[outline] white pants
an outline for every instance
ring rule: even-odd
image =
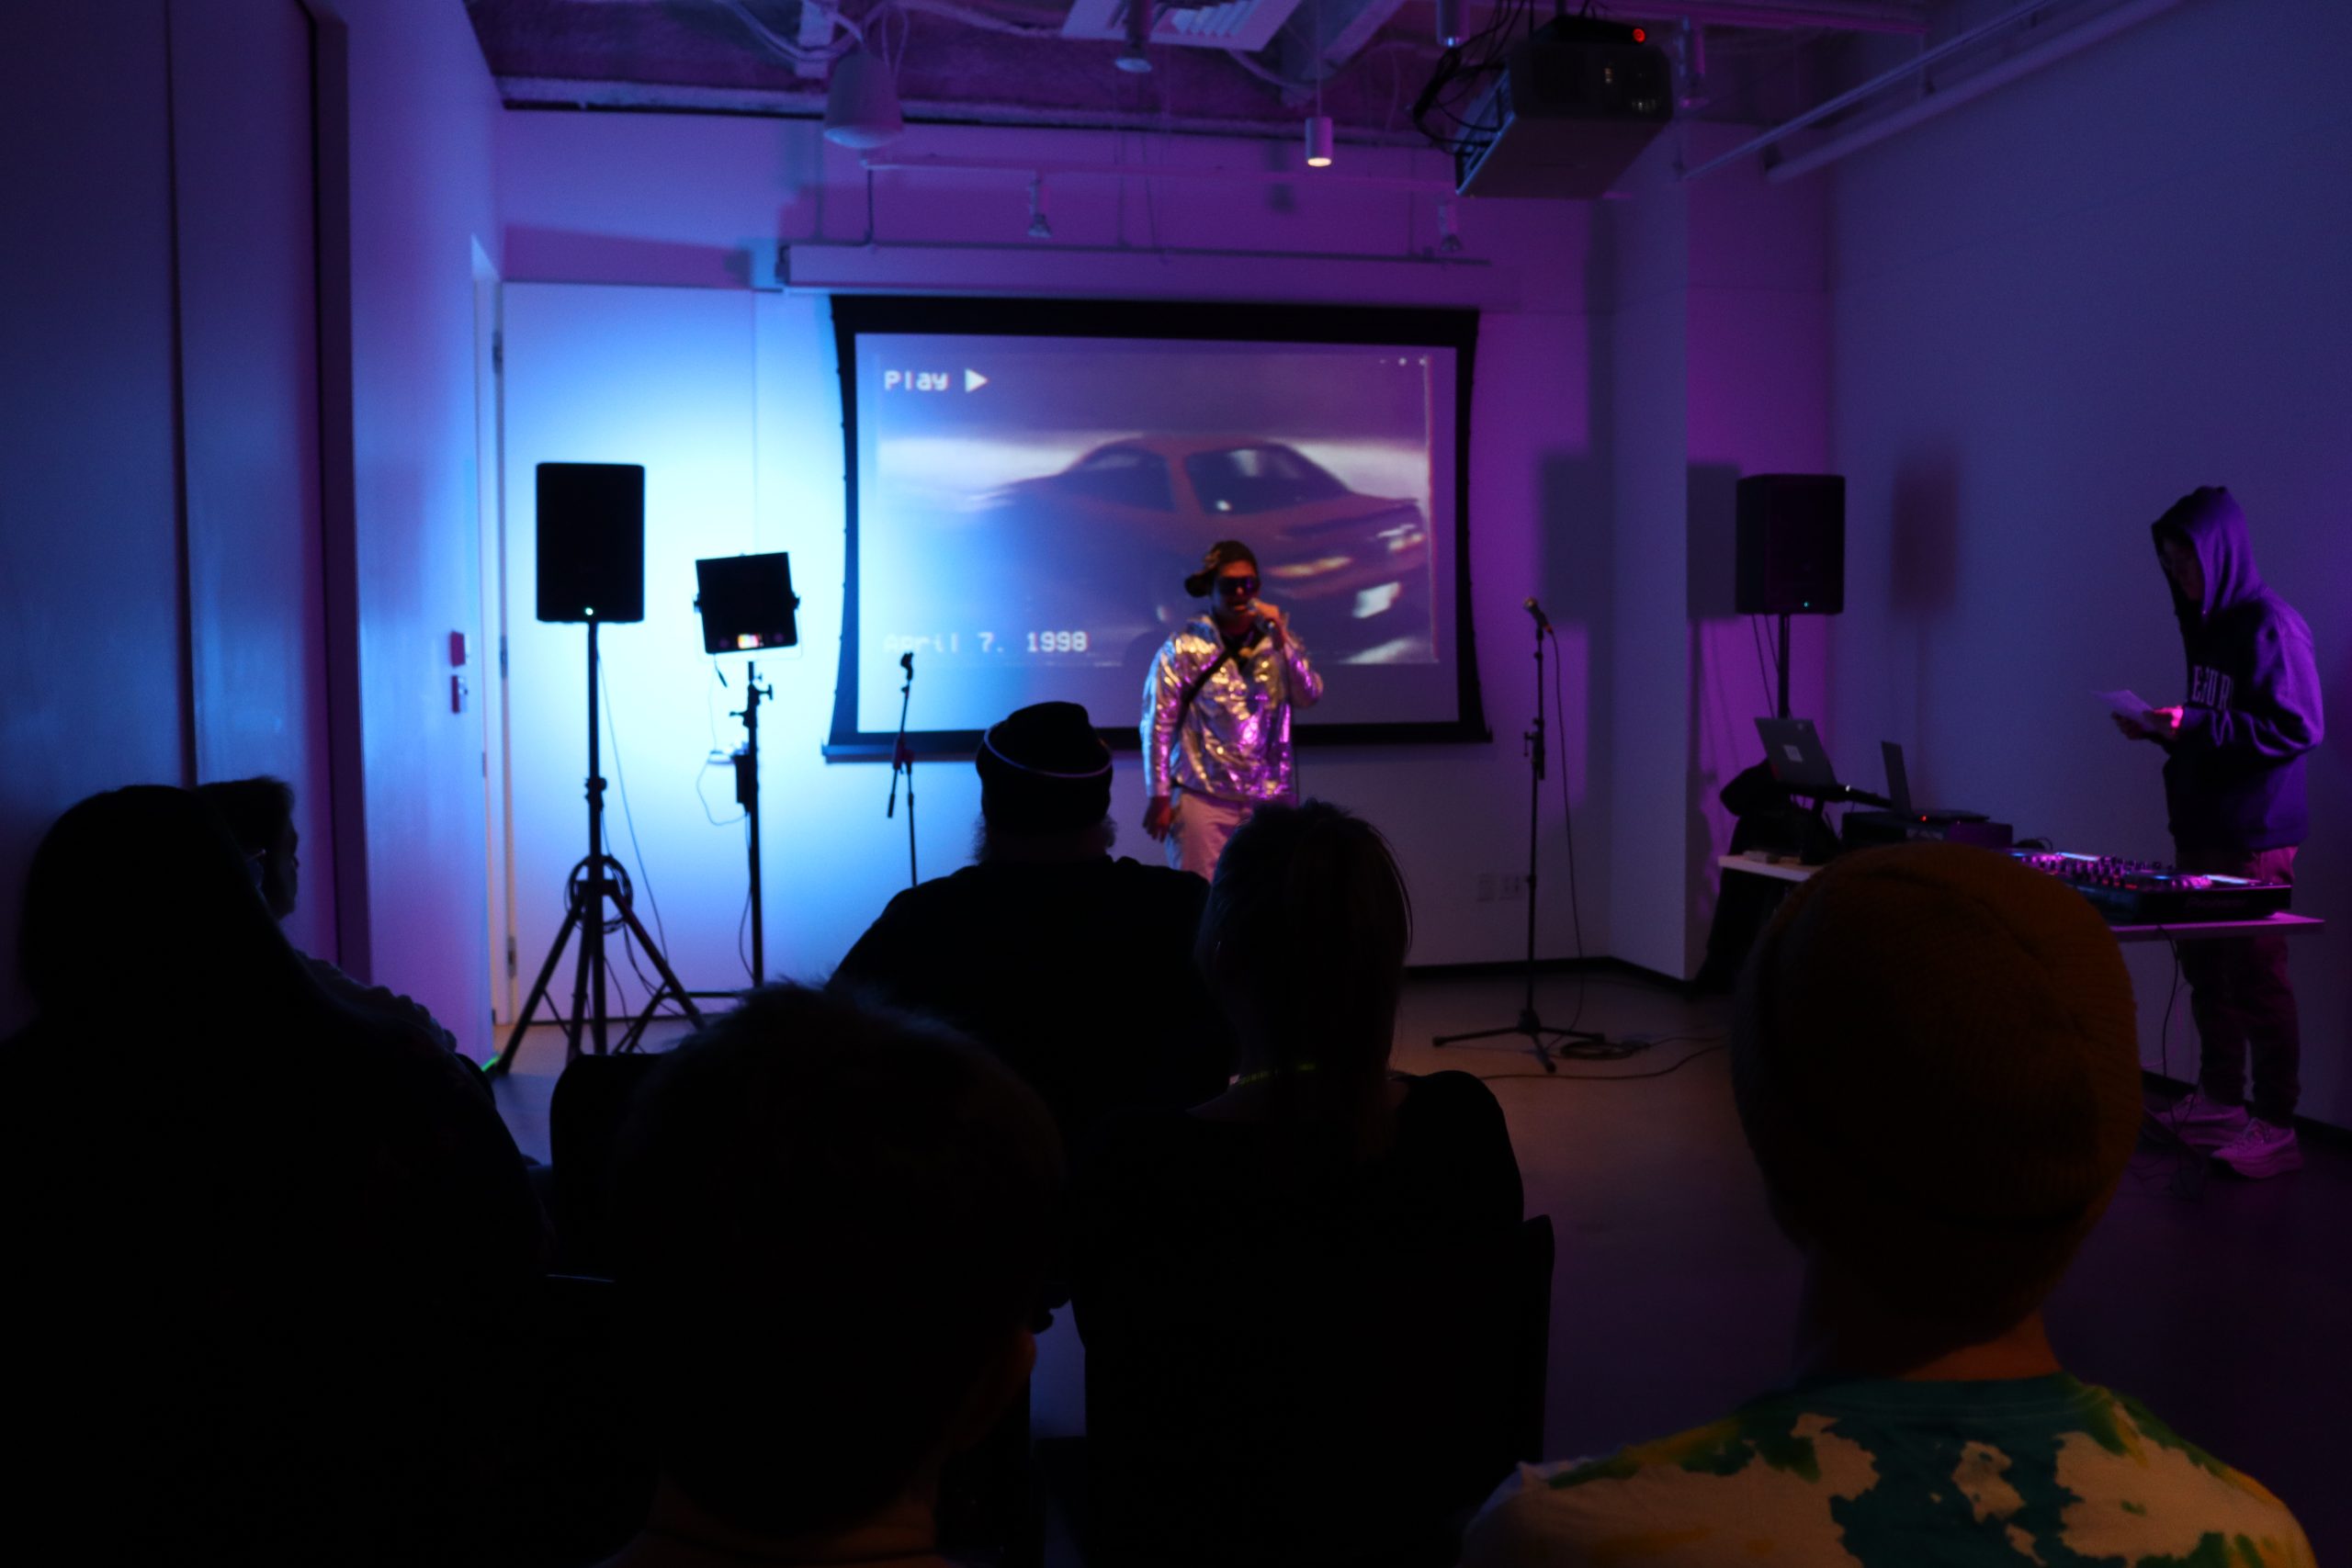
[[[1192,873],[1212,880],[1218,857],[1234,832],[1253,815],[1259,803],[1234,801],[1178,790],[1173,795],[1173,824],[1165,842],[1168,864],[1172,868]]]

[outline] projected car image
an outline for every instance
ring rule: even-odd
[[[1385,662],[1433,659],[1429,526],[1418,501],[1360,493],[1290,444],[1259,438],[1137,436],[1098,445],[1058,472],[1006,485],[982,512],[1031,545],[1070,560],[1077,577],[1110,591],[1122,604],[1089,607],[1124,622],[1144,606],[1180,606],[1182,582],[1210,542],[1229,536],[1250,543],[1260,558],[1264,596],[1284,609],[1310,648],[1337,659]]]

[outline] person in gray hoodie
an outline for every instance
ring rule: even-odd
[[[2162,746],[2169,823],[2181,869],[2292,884],[2297,850],[2310,826],[2303,759],[2324,735],[2323,705],[2311,630],[2298,612],[2267,586],[2256,567],[2244,512],[2224,487],[2201,487],[2174,504],[2152,526],[2155,547],[2169,582],[2186,655],[2188,691],[2184,703],[2117,722],[2126,736]],[[2184,1137],[2243,1176],[2266,1178],[2301,1168],[2292,1121],[2299,1089],[2300,1028],[2284,935],[2267,933],[2245,938],[2192,942],[2178,949],[2202,1050],[2199,1086],[2165,1117]],[[2245,1089],[2250,1055],[2253,1095]]]

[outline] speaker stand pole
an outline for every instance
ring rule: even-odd
[[[772,688],[761,686],[755,662],[747,662],[746,707],[735,716],[744,720],[746,745],[736,752],[737,797],[748,818],[749,894],[752,983],[755,987],[764,983],[763,910],[758,760],[757,713],[761,701],[773,696]]]
[[[1791,716],[1790,682],[1791,639],[1791,615],[1785,611],[1778,615],[1777,716],[1784,720]]]
[[[607,963],[605,940],[608,900],[662,979],[619,1043],[621,1051],[634,1049],[664,998],[674,994],[686,1016],[699,1028],[704,1019],[656,942],[634,912],[632,896],[622,865],[604,852],[600,730],[598,622],[587,622],[588,725],[588,853],[568,874],[565,919],[502,1052],[487,1071],[494,1077],[509,1072],[570,939],[576,931],[581,941],[576,953],[571,1017],[565,1021],[568,1063],[581,1055],[583,1031],[597,1055],[608,1050]]]
[[[1546,770],[1547,743],[1544,700],[1545,624],[1539,618],[1536,624],[1534,654],[1536,708],[1532,728],[1521,738],[1530,766],[1529,850],[1525,888],[1527,902],[1522,1005],[1516,1021],[1509,1025],[1432,1038],[1434,1047],[1515,1035],[1523,1036],[1546,1074],[1558,1070],[1546,1037],[1570,1042],[1605,1043],[1606,1035],[1599,1032],[1544,1025],[1535,1007],[1537,907],[1540,804]]]

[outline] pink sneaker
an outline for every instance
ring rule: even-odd
[[[2233,1139],[2214,1149],[2212,1157],[2240,1176],[2250,1179],[2264,1179],[2300,1169],[2303,1164],[2293,1128],[2274,1124],[2257,1118],[2249,1118],[2242,1131]]]
[[[2239,1139],[2250,1122],[2248,1113],[2243,1106],[2222,1105],[2193,1089],[2169,1108],[2152,1112],[2154,1119],[2189,1146],[2216,1150]]]

